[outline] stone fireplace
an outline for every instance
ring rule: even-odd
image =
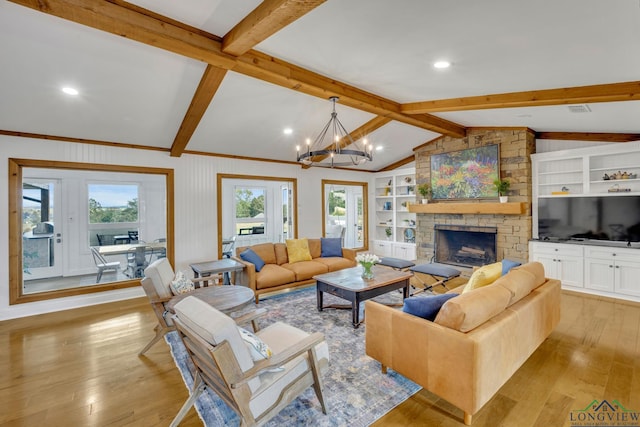
[[[480,227],[460,225],[450,225],[436,224],[434,228],[435,232],[434,261],[440,263],[468,267],[480,266],[496,262],[496,247],[497,227]]]
[[[445,213],[417,213],[416,241],[417,257],[420,263],[438,259],[436,248],[444,245],[436,241],[436,226],[490,228],[495,229],[495,262],[507,258],[524,262],[528,261],[528,243],[532,235],[531,199],[532,189],[532,175],[530,155],[535,152],[535,134],[529,129],[523,128],[479,129],[470,128],[464,138],[441,137],[415,149],[416,167],[416,183],[430,182],[430,155],[461,150],[486,145],[499,144],[500,158],[500,177],[510,180],[509,202],[524,202],[525,210],[516,214],[501,214],[497,212],[481,213],[457,213],[454,209]],[[489,200],[447,200],[437,201],[438,206],[445,203],[453,206],[457,203],[498,203],[497,198]],[[475,265],[468,260],[460,264]],[[489,263],[483,260],[482,264]]]

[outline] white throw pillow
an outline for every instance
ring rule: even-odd
[[[193,291],[195,287],[193,283],[182,271],[178,271],[174,279],[170,285],[171,290],[174,295],[178,295],[186,293]]]
[[[270,358],[273,353],[270,347],[263,341],[254,334],[244,329],[245,328],[238,327],[241,336],[250,352],[251,356],[254,361],[258,361]]]

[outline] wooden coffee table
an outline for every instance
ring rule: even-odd
[[[361,302],[392,291],[398,289],[403,289],[403,299],[409,296],[410,279],[414,275],[409,272],[373,266],[374,278],[367,281],[361,277],[362,267],[351,268],[319,275],[313,277],[317,282],[317,307],[320,312],[325,308],[346,308],[346,306],[338,306],[334,305],[323,307],[323,293],[328,293],[347,300],[351,302],[352,320],[355,329],[360,325],[359,313],[359,306]]]
[[[229,285],[231,286],[212,286],[196,289],[190,292],[175,296],[166,303],[165,307],[170,313],[175,313],[174,308],[177,303],[188,296],[193,296],[203,301],[222,312],[227,313],[239,310],[249,304],[254,302],[254,294],[252,290],[244,286]]]

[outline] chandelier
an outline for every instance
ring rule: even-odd
[[[297,153],[297,161],[302,164],[310,166],[331,167],[352,166],[362,164],[373,159],[372,153],[373,149],[372,145],[367,145],[366,138],[361,145],[356,143],[349,134],[339,120],[335,109],[335,105],[339,98],[335,96],[328,98],[333,104],[333,109],[331,117],[320,133],[311,144],[311,139],[306,139],[306,151],[301,151],[299,146],[296,147]]]

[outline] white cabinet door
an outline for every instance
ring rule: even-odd
[[[416,260],[416,250],[415,245],[403,244],[395,244],[393,252],[394,253],[394,257],[406,260]]]
[[[583,281],[584,277],[584,259],[582,255],[582,247],[576,245],[556,244],[551,243],[531,242],[529,246],[530,250],[530,260],[540,262],[544,267],[546,277],[560,280],[564,286],[580,287],[584,287]]]
[[[583,257],[567,256],[561,256],[556,259],[556,271],[562,284],[574,287],[584,287],[583,279],[584,275],[583,268]]]
[[[392,243],[388,241],[379,241],[377,240],[373,242],[373,253],[380,257],[393,257],[393,252]]]
[[[616,260],[615,265],[615,292],[617,293],[636,296],[640,296],[640,263],[635,262]]]
[[[612,260],[588,258],[585,261],[585,288],[604,291],[614,291],[614,264]]]
[[[549,278],[561,280],[557,269],[556,261],[557,257],[551,254],[531,252],[531,260],[534,261],[539,262],[543,265],[545,272],[545,276]]]

